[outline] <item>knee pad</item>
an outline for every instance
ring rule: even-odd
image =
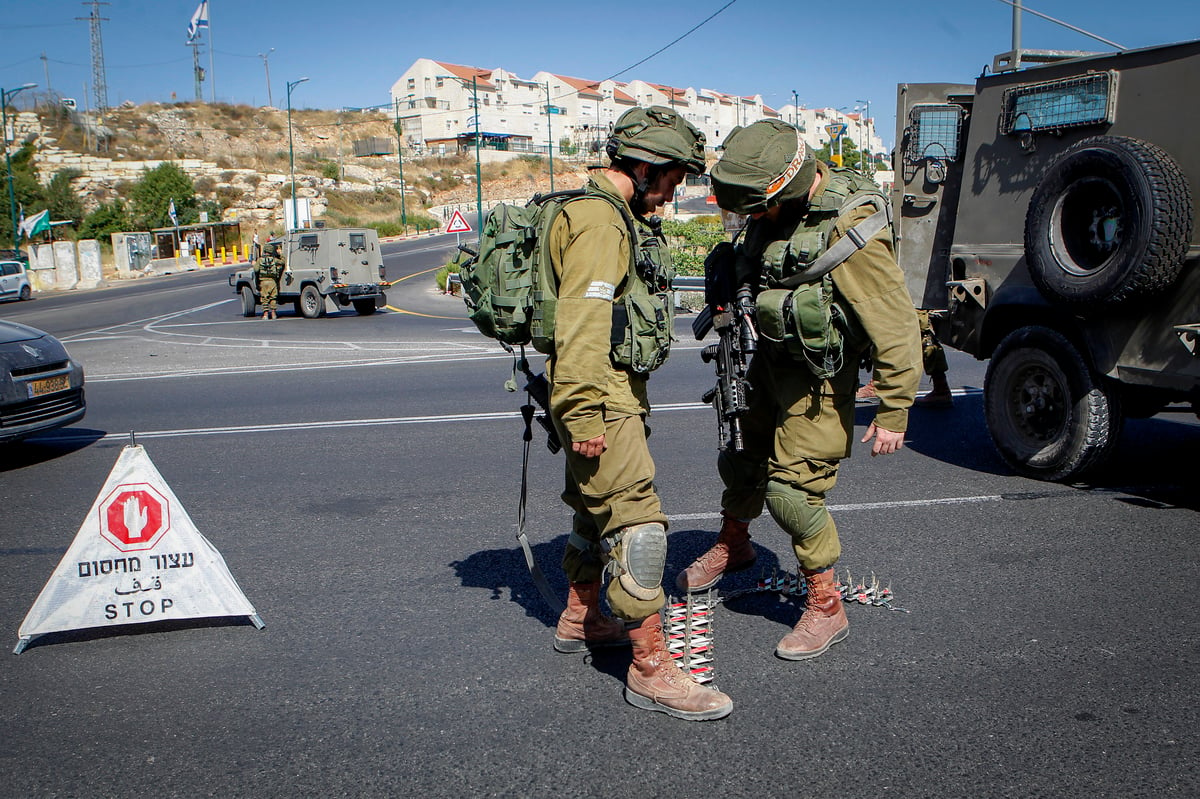
[[[814,504],[809,500],[817,498],[788,484],[773,480],[768,483],[766,494],[766,503],[769,511],[777,523],[795,539],[803,540],[817,535],[825,526],[830,516],[824,504]]]
[[[661,523],[646,523],[625,528],[618,534],[616,542],[612,545],[610,553],[612,559],[610,563],[617,575],[621,586],[632,596],[638,599],[649,600],[657,598],[660,594],[667,550],[666,531]]]

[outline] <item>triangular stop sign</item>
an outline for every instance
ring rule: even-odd
[[[54,632],[157,621],[246,615],[261,630],[263,623],[229,571],[220,552],[200,533],[141,445],[125,446],[76,536],[21,624],[15,653],[19,654],[34,636]]]

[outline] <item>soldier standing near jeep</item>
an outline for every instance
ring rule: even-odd
[[[285,267],[279,256],[279,246],[277,242],[271,241],[265,246],[263,256],[259,259],[255,270],[259,288],[260,300],[263,310],[262,319],[277,319],[277,312],[278,283]]]
[[[825,496],[836,484],[839,461],[850,456],[858,369],[863,355],[870,352],[879,407],[862,441],[873,440],[872,455],[894,453],[902,447],[909,413],[920,378],[921,349],[916,314],[895,257],[887,202],[874,183],[853,170],[827,167],[813,156],[795,127],[774,119],[732,130],[710,178],[720,208],[750,217],[743,242],[732,248],[722,270],[725,280],[752,293],[760,338],[747,375],[749,390],[748,413],[741,417],[741,439],[722,448],[717,466],[725,487],[721,500],[723,524],[715,545],[676,577],[679,589],[702,591],[716,584],[724,572],[746,568],[757,559],[748,531],[748,521],[761,515],[764,505],[790,538],[807,590],[807,605],[797,625],[777,644],[776,655],[789,661],[817,657],[849,633],[833,571],[841,552],[836,526],[825,505]]]
[[[669,200],[687,173],[700,174],[705,170],[704,136],[669,107],[633,108],[619,119],[606,148],[612,164],[592,171],[583,197],[566,204],[548,229],[546,246],[557,287],[557,311],[553,354],[547,357],[551,413],[566,455],[565,503],[574,511],[571,535],[562,562],[570,583],[568,602],[555,631],[555,650],[567,652],[632,643],[633,655],[624,696],[631,705],[688,720],[719,719],[729,714],[733,703],[726,695],[696,682],[676,664],[667,650],[659,614],[666,600],[661,584],[666,554],[666,518],[654,488],[654,465],[646,443],[647,374],[667,357],[671,326],[670,259],[660,232],[643,217]],[[612,572],[606,595],[615,616],[634,625],[626,634],[624,622],[601,615],[599,594],[604,570]],[[636,321],[631,299],[661,322],[657,329],[646,331]]]

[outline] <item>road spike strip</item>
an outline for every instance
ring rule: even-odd
[[[754,587],[724,594],[712,588],[704,594],[688,594],[684,599],[670,598],[663,612],[663,627],[669,655],[700,684],[709,684],[715,676],[713,618],[718,605],[731,599],[754,593],[777,593],[787,596],[806,596],[806,585],[798,574],[780,571],[775,567],[769,575],[764,572]],[[890,587],[881,587],[877,576],[871,571],[869,583],[854,584],[851,572],[847,568],[844,579],[838,578],[835,584],[844,602],[880,607],[892,610],[904,610],[894,606],[894,596]]]

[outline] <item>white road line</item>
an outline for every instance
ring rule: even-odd
[[[939,498],[912,500],[886,501],[865,503],[831,504],[827,505],[828,510],[841,512],[895,508],[916,507],[923,507],[933,505],[966,504],[1002,501],[1003,497],[999,495],[981,495],[979,496]],[[670,521],[688,521],[717,519],[722,518],[718,512],[707,513],[667,515]]]

